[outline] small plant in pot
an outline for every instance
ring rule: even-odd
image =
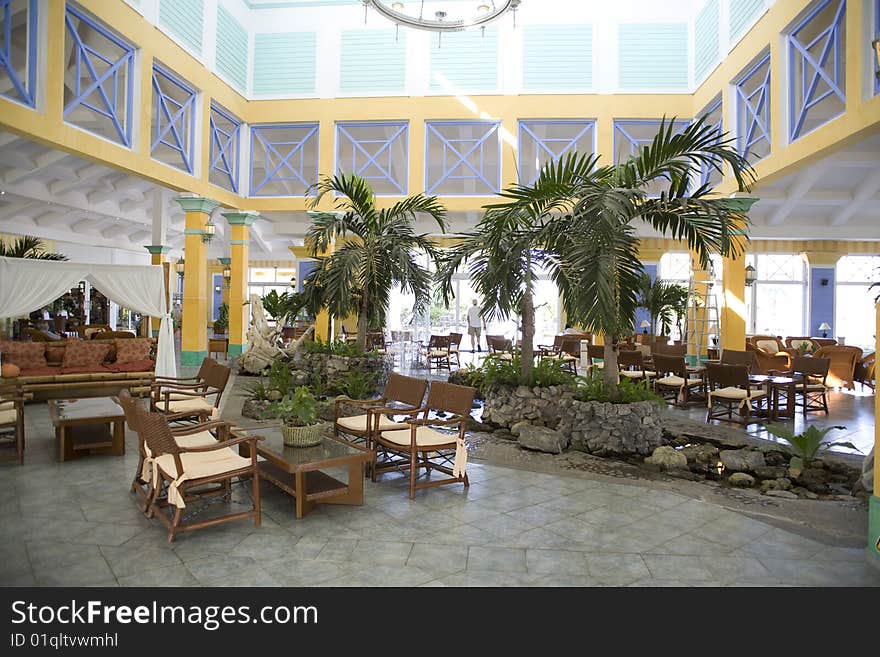
[[[281,429],[285,445],[296,447],[310,447],[320,444],[324,428],[323,423],[319,422],[317,401],[307,386],[299,386],[294,389],[291,395],[269,404],[263,416],[282,420],[283,424]]]

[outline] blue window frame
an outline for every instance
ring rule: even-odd
[[[880,0],[875,0],[873,10],[874,8],[874,29],[870,39],[874,40],[880,40]],[[874,94],[876,95],[880,94],[880,63],[875,55],[872,61],[874,62],[873,85]]]
[[[614,122],[614,163],[616,164],[636,155],[640,148],[651,143],[660,128],[661,119],[635,120],[615,120]],[[645,188],[648,196],[658,196],[667,186],[663,180],[655,180]],[[691,124],[689,120],[675,120],[673,124],[676,134]]]
[[[336,125],[337,138],[336,145],[336,168],[339,172],[354,173],[369,181],[377,195],[405,195],[407,191],[408,171],[408,122],[341,122]]]
[[[582,120],[548,120],[544,121],[526,120],[519,120],[518,155],[518,177],[521,184],[533,184],[542,170],[549,162],[555,162],[568,153],[573,151],[584,154],[595,152],[595,120],[586,119]]]
[[[66,52],[71,53],[67,74],[72,81],[64,85],[64,118],[69,123],[130,148],[132,144],[132,110],[134,47],[80,9],[68,4],[65,16]]]
[[[735,85],[737,133],[737,147],[740,154],[747,157],[752,156],[753,160],[761,159],[770,153],[771,145],[770,104],[770,87],[771,77],[770,54],[768,49],[749,70],[740,76]]]
[[[172,74],[157,63],[153,68],[152,77],[152,106],[151,157],[194,175],[194,155],[197,91],[188,84]]]
[[[723,135],[723,129],[722,96],[720,95],[711,101],[698,116],[706,119],[706,126],[714,130],[717,135]],[[708,163],[701,164],[700,183],[701,186],[706,185],[713,187],[717,186],[721,181],[723,177],[723,173]]]
[[[792,141],[839,115],[845,111],[845,13],[846,0],[822,0],[788,35],[789,67],[789,137]]]
[[[235,193],[239,193],[240,147],[242,121],[217,104],[212,103],[210,114],[210,155],[209,182]]]
[[[500,121],[426,121],[425,185],[426,193],[430,194],[475,196],[496,194],[500,192],[501,144],[499,132]]]
[[[36,88],[38,29],[37,15],[38,9],[38,0],[0,0],[0,81],[4,77],[8,79],[2,86],[0,95],[23,103],[32,108],[36,106]]]
[[[297,123],[295,124],[267,124],[251,126],[250,192],[251,196],[304,196],[318,180],[318,123]]]

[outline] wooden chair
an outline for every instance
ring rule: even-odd
[[[745,425],[759,421],[752,416],[756,403],[758,408],[767,395],[763,390],[752,389],[749,382],[749,372],[747,366],[743,364],[734,365],[708,363],[707,368],[708,383],[707,396],[708,409],[706,420],[707,424],[712,419]],[[721,406],[720,410],[715,410],[716,406]],[[733,414],[736,409],[736,418]]]
[[[488,335],[486,336],[489,353],[492,357],[502,360],[510,361],[513,357],[513,345],[511,340],[501,335]]]
[[[656,376],[656,372],[645,368],[643,355],[641,351],[637,350],[623,350],[618,352],[618,363],[620,376],[626,378],[633,380],[647,379]]]
[[[666,342],[655,342],[650,345],[652,355],[662,354],[661,355],[678,357],[679,356],[683,358],[686,356],[688,346],[679,344],[669,344]]]
[[[229,424],[219,423],[218,440],[215,444],[202,447],[182,448],[176,440],[163,414],[136,408],[138,432],[153,456],[151,484],[156,491],[152,496],[147,513],[148,517],[157,517],[168,529],[168,542],[172,543],[177,534],[241,519],[253,518],[255,526],[260,526],[261,510],[256,442],[262,438],[255,436],[248,436],[227,440]],[[188,503],[204,501],[206,497],[217,497],[217,487],[208,486],[209,493],[204,493],[205,485],[221,484],[221,493],[227,502],[231,500],[231,486],[236,477],[240,480],[251,478],[252,509],[184,523],[183,513]],[[248,442],[249,458],[242,457],[230,448]],[[163,508],[159,503],[161,488],[166,491],[166,503]],[[162,509],[172,509],[170,516]]]
[[[588,355],[587,372],[591,376],[594,370],[604,370],[604,345],[598,345],[590,344],[588,347]]]
[[[433,365],[439,368],[451,369],[450,364],[450,336],[431,335],[424,352],[425,360],[428,369],[430,370]]]
[[[230,367],[214,362],[206,372],[203,381],[191,384],[176,384],[165,381],[154,382],[151,387],[151,411],[163,413],[169,421],[191,421],[202,422],[209,418],[216,419],[218,415],[220,402],[231,372]],[[172,395],[178,398],[172,400]]]
[[[749,340],[754,346],[771,354],[775,354],[781,352],[789,352],[789,348],[780,337],[769,335],[755,335]]]
[[[809,352],[812,353],[822,345],[813,338],[806,336],[798,336],[796,337],[786,337],[785,342],[786,348],[790,350],[792,354],[800,354],[801,348],[805,342],[808,347]]]
[[[17,459],[19,464],[23,466],[25,446],[24,403],[24,395],[21,385],[10,383],[0,383],[0,444],[8,444],[14,446],[16,455],[8,457],[4,455],[3,460]]]
[[[855,370],[856,364],[862,357],[862,349],[854,346],[839,345],[821,347],[812,355],[816,358],[825,358],[830,360],[830,364],[827,381],[828,385],[832,387],[845,386],[851,390],[855,389]]]
[[[383,331],[369,331],[366,336],[366,343],[367,351],[375,351],[382,354],[386,354],[386,346],[385,335]]]
[[[758,368],[756,356],[754,351],[744,350],[723,349],[720,358],[721,364],[730,365],[744,365],[750,373],[757,373]]]
[[[372,438],[377,431],[406,428],[408,426],[393,420],[390,416],[397,415],[399,411],[410,411],[421,407],[429,381],[395,373],[391,373],[381,397],[365,400],[337,399],[335,405],[334,433],[342,440],[356,446],[363,441],[369,451],[373,449]],[[366,414],[350,416],[341,416],[341,404],[360,406],[367,410]]]
[[[456,365],[460,368],[460,344],[463,337],[463,333],[458,333],[450,332],[449,337],[449,355],[450,359],[454,357],[456,361]]]
[[[146,513],[152,503],[155,490],[151,485],[151,477],[153,458],[152,453],[144,442],[138,428],[139,410],[144,410],[127,389],[122,389],[116,399],[124,413],[128,427],[138,435],[138,445],[139,459],[130,489],[140,497],[142,511]],[[209,446],[217,443],[217,437],[210,431],[220,429],[226,423],[218,422],[209,422],[183,428],[172,428],[172,435],[179,446],[185,449]]]
[[[856,364],[854,371],[854,380],[860,382],[863,386],[870,387],[873,391],[875,388],[875,378],[876,356],[876,352],[872,352],[859,360]]]
[[[154,382],[164,387],[165,384],[173,385],[192,386],[201,384],[205,385],[205,380],[210,369],[219,364],[217,361],[207,356],[203,360],[196,375],[191,377],[154,377]],[[176,394],[169,386],[170,395],[170,399],[174,401],[188,398],[182,394]]]
[[[674,405],[685,408],[693,402],[706,402],[706,388],[705,379],[702,374],[695,378],[690,376],[684,356],[675,356],[656,353],[653,357],[653,364],[657,377],[654,382],[654,390]],[[671,394],[672,398],[667,397]]]
[[[32,341],[37,342],[62,342],[66,341],[66,337],[51,332],[33,328],[28,328],[27,331]]]
[[[804,416],[810,411],[823,411],[828,415],[827,395],[827,379],[831,362],[830,359],[813,357],[792,356],[792,375],[799,375],[803,377],[803,382],[796,386],[794,403],[803,407]]]
[[[570,334],[566,335],[555,336],[553,348],[549,351],[543,350],[540,354],[541,360],[550,360],[559,363],[561,367],[569,370],[573,374],[577,374],[577,365],[580,358],[580,343],[581,339],[580,335]]]
[[[426,405],[422,408],[400,414],[410,416],[407,428],[377,432],[374,438],[377,448],[373,453],[372,480],[376,481],[377,474],[390,470],[409,470],[409,497],[414,500],[416,490],[433,486],[462,482],[466,488],[470,485],[466,472],[467,450],[464,440],[467,422],[475,393],[474,388],[438,381],[431,384]],[[430,477],[432,469],[447,474],[447,478],[416,482],[418,470],[423,468]],[[432,416],[439,412],[452,415],[444,419]],[[435,427],[440,427],[446,430],[456,429],[454,433],[439,432]],[[377,462],[380,449],[386,459],[381,463]]]

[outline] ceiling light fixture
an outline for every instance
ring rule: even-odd
[[[214,236],[216,231],[216,227],[212,219],[208,219],[208,220],[204,227],[202,234],[202,241],[205,243],[210,243]]]
[[[449,15],[447,11],[439,10],[434,12],[434,19],[424,17],[424,2],[418,3],[418,13],[407,13],[403,2],[396,2],[388,3],[382,0],[361,0],[365,9],[365,23],[367,19],[367,10],[371,8],[398,26],[437,32],[452,32],[465,30],[474,27],[484,27],[508,13],[512,13],[515,27],[515,12],[521,4],[521,0],[491,0],[479,3],[474,14],[465,14],[461,17],[461,12],[454,12],[455,18],[448,19]]]

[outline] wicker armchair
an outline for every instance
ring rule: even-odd
[[[202,367],[206,368],[202,379],[191,383],[177,382],[173,379],[156,379],[151,386],[151,398],[150,411],[163,413],[169,421],[203,421],[209,418],[216,419],[221,399],[231,373],[230,368],[215,361],[208,363],[203,362]]]
[[[428,385],[428,381],[395,373],[391,373],[381,397],[365,400],[336,399],[334,412],[334,434],[344,441],[356,446],[360,443],[365,443],[367,450],[372,449],[372,437],[378,431],[407,428],[405,424],[393,420],[390,416],[420,408]],[[343,404],[363,407],[367,412],[361,415],[345,416],[341,414]],[[391,406],[396,403],[403,406]]]
[[[701,372],[698,377],[691,377],[684,356],[675,356],[655,353],[653,357],[653,365],[658,377],[654,382],[654,390],[672,404],[685,408],[690,404],[695,402],[702,403],[706,401],[706,386],[704,377]]]
[[[832,387],[845,386],[851,390],[855,389],[855,366],[862,357],[862,349],[854,346],[835,345],[820,347],[814,354],[814,358],[826,358],[831,360],[826,384]]]
[[[425,407],[401,414],[411,417],[407,421],[408,427],[402,429],[381,431],[375,435],[376,450],[373,454],[372,480],[376,481],[377,474],[391,470],[409,470],[409,497],[414,500],[416,490],[444,484],[461,483],[468,488],[469,482],[466,472],[467,450],[464,440],[467,422],[476,389],[438,381],[432,383]],[[417,484],[418,469],[425,469],[427,473],[436,470],[450,476],[442,479],[432,479]],[[384,458],[382,462],[377,461],[380,450]],[[444,413],[444,418],[437,417],[438,413]]]
[[[790,370],[791,364],[791,354],[786,351],[772,353],[750,342],[746,342],[746,351],[751,354],[750,358],[753,364],[750,370],[753,373],[768,374],[772,371],[786,371]],[[722,362],[726,363],[725,358],[725,354],[731,351],[726,349],[722,351]]]
[[[876,356],[876,352],[872,352],[859,360],[856,364],[854,372],[855,380],[859,382],[864,386],[869,387],[873,390],[875,389],[875,378]]]
[[[823,411],[828,416],[827,391],[827,381],[830,365],[830,359],[818,357],[794,356],[792,360],[792,375],[800,375],[803,381],[795,387],[795,405],[802,405],[804,417],[810,411]]]
[[[20,385],[7,383],[0,383],[0,443],[9,443],[16,449],[14,458],[18,460],[19,465],[23,465],[25,444],[24,407],[24,395]],[[4,455],[4,460],[12,460]]]
[[[746,425],[759,421],[753,417],[753,412],[761,405],[767,394],[762,390],[751,389],[749,382],[749,371],[745,365],[732,365],[708,363],[707,367],[708,387],[707,391],[708,407],[706,419],[707,423],[714,419]]]

